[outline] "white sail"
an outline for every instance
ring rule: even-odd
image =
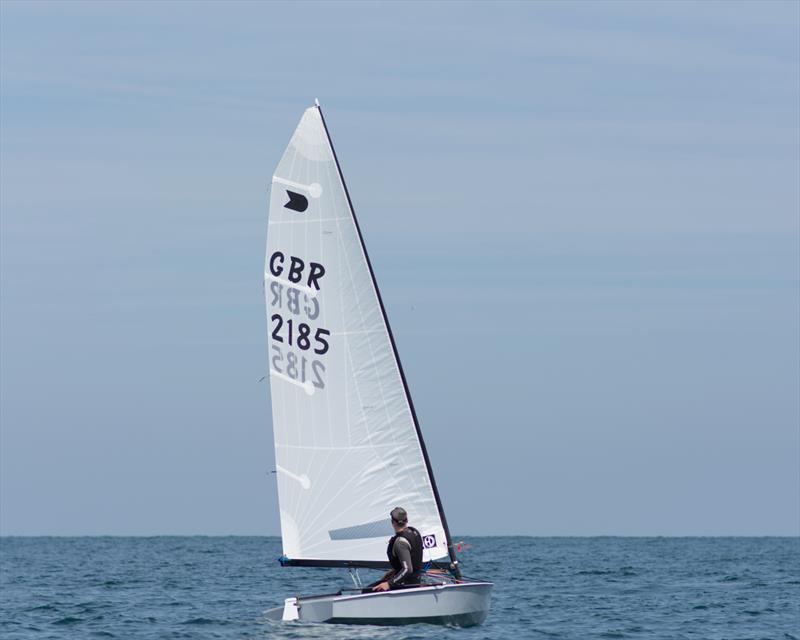
[[[426,560],[448,556],[446,528],[418,428],[363,243],[319,107],[306,110],[272,178],[265,274],[270,379],[280,515],[284,555],[296,564],[385,564],[387,540],[392,533],[388,515],[393,506],[405,507],[411,523],[423,536]]]

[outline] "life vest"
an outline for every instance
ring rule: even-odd
[[[387,549],[387,555],[390,563],[395,572],[399,572],[403,568],[399,559],[394,556],[393,551],[393,547],[395,542],[398,537],[403,537],[409,542],[411,549],[412,572],[416,573],[422,570],[423,565],[422,561],[423,549],[423,544],[421,534],[413,527],[407,526],[404,530],[398,533],[390,539]]]

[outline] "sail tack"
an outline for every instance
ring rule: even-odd
[[[270,381],[280,514],[284,555],[298,564],[346,564],[374,566],[386,562],[386,543],[392,532],[388,515],[393,506],[403,506],[409,513],[410,522],[423,536],[426,560],[448,556],[445,524],[411,406],[364,247],[319,107],[306,110],[272,178],[265,273]]]

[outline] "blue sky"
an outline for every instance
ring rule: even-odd
[[[268,397],[262,279],[268,180],[304,108],[321,99],[377,273],[452,528],[462,534],[784,535],[800,533],[800,48],[798,3],[274,4],[2,3],[0,7],[0,348],[0,534],[277,534],[278,528]]]

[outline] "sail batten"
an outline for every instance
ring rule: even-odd
[[[344,179],[320,109],[315,106],[305,112],[273,176],[265,272],[271,393],[282,535],[287,563],[320,566],[385,566],[389,510],[398,504],[407,509],[412,523],[423,535],[426,560],[448,556],[449,534],[428,457],[382,301]]]

